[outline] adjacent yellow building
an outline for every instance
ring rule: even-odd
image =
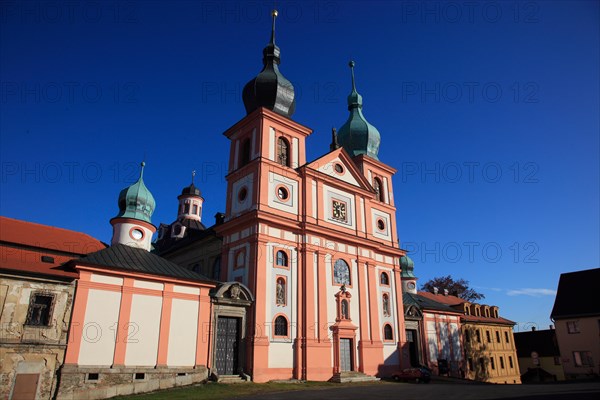
[[[465,353],[467,361],[467,369],[466,378],[493,383],[514,384],[521,384],[520,374],[513,332],[513,327],[515,323],[499,316],[497,307],[464,302],[463,307],[464,313],[462,326],[465,345]]]

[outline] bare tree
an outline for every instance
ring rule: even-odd
[[[469,282],[463,279],[453,279],[450,274],[449,276],[436,277],[424,283],[421,287],[421,291],[426,291],[433,292],[434,288],[438,288],[441,293],[445,289],[447,289],[449,294],[454,295],[470,302],[485,298],[484,294],[480,293],[469,287]]]

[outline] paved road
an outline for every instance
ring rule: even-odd
[[[335,388],[316,389],[297,391],[288,391],[284,393],[272,393],[240,398],[246,400],[264,400],[271,399],[300,400],[315,400],[320,399],[333,400],[374,399],[429,400],[479,400],[490,399],[537,400],[595,400],[600,398],[600,382],[521,385],[495,385],[446,383],[434,382],[427,384],[381,382],[373,385],[363,385]]]

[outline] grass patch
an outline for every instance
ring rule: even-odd
[[[181,400],[194,399],[211,400],[216,400],[229,399],[235,397],[255,395],[265,393],[305,390],[313,389],[314,390],[349,386],[381,384],[383,382],[353,383],[342,384],[338,383],[309,381],[308,382],[290,383],[259,383],[224,384],[211,382],[204,384],[168,389],[149,393],[125,396],[120,396],[113,399],[122,400]]]

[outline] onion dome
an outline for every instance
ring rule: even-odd
[[[194,176],[195,178],[196,171],[192,171],[192,180],[190,185],[183,188],[181,195],[186,195],[201,196],[201,192],[199,188],[194,185]]]
[[[406,256],[401,256],[400,258],[401,276],[403,278],[417,278],[414,274],[414,263],[412,259],[410,257]]]
[[[362,96],[357,92],[355,83],[354,72],[355,61],[350,61],[349,65],[351,69],[352,79],[352,91],[347,99],[348,103],[348,109],[350,112],[349,118],[339,130],[337,134],[337,138],[340,145],[352,156],[356,156],[361,154],[365,154],[370,157],[378,160],[378,154],[380,143],[380,133],[373,125],[369,124],[362,112]]]
[[[119,214],[114,218],[131,218],[151,223],[151,217],[154,211],[156,203],[153,196],[145,185],[143,179],[144,161],[141,164],[140,176],[137,182],[121,191],[118,198]]]
[[[291,117],[295,110],[295,95],[293,85],[279,72],[280,56],[280,49],[275,43],[275,20],[277,15],[277,11],[273,10],[272,15],[273,19],[271,37],[269,44],[263,49],[263,69],[257,76],[245,85],[242,95],[247,114],[249,114],[258,108],[263,107],[275,112],[286,117]]]

